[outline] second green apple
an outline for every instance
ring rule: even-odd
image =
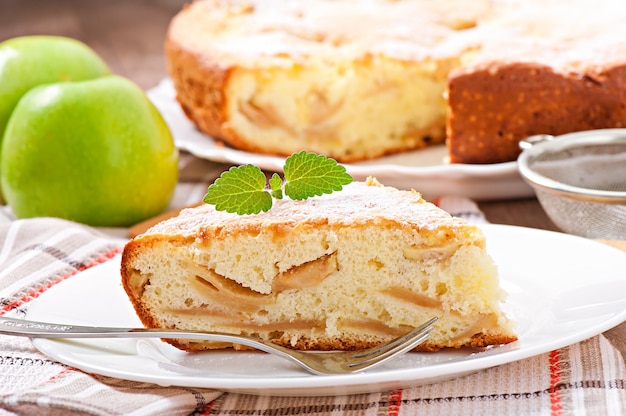
[[[59,36],[33,35],[13,38],[0,42],[0,137],[13,110],[22,96],[32,88],[40,85],[59,82],[68,82],[92,79],[111,74],[106,64],[90,47],[75,39]]]

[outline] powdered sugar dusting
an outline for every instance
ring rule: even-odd
[[[288,226],[303,224],[356,225],[368,223],[393,222],[399,226],[423,230],[434,230],[440,227],[468,226],[463,220],[451,216],[446,212],[426,201],[415,191],[405,191],[383,186],[373,179],[367,182],[354,182],[344,187],[342,191],[298,201],[288,199],[276,200],[273,207],[267,212],[251,215],[240,215],[218,211],[210,204],[182,211],[180,216],[156,225],[150,232],[157,233],[166,233],[175,232],[184,234],[197,232],[198,228],[219,227],[225,230],[232,229],[244,229],[253,226],[283,225]]]

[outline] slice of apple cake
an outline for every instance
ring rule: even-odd
[[[479,347],[510,342],[517,339],[510,322],[500,308],[505,295],[500,287],[496,266],[485,250],[485,237],[479,228],[449,214],[423,199],[420,194],[383,186],[373,179],[348,185],[340,192],[299,201],[282,199],[268,212],[246,216],[217,211],[210,204],[184,210],[179,216],[163,222],[127,243],[123,253],[121,271],[123,286],[145,326],[216,331],[257,336],[285,346],[303,350],[359,349],[385,342],[408,331],[435,316],[439,318],[429,340],[417,347],[424,352],[450,347]],[[184,340],[168,340],[175,346],[188,351],[242,346]]]

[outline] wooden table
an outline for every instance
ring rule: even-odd
[[[145,89],[152,87],[167,75],[163,50],[163,43],[168,24],[173,15],[180,10],[185,1],[178,0],[0,0],[0,41],[16,36],[38,34],[49,34],[73,37],[85,42],[98,52],[109,65],[113,72],[129,78]],[[519,200],[493,201],[480,201],[479,205],[490,222],[516,225],[555,230],[555,226],[548,218],[535,198]]]

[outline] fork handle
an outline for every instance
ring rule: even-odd
[[[246,336],[215,332],[206,332],[187,330],[179,330],[144,328],[100,327],[48,323],[4,317],[0,317],[0,334],[27,337],[52,338],[172,338],[205,340],[239,344],[269,352],[282,348],[273,344],[269,346],[261,340]]]
[[[48,323],[18,319],[0,316],[0,334],[27,337],[52,338],[160,338],[194,339],[199,340],[223,342],[243,345],[281,357],[309,371],[315,372],[310,366],[295,357],[296,354],[306,354],[293,351],[285,347],[252,337],[216,332],[210,332],[187,330],[178,330],[147,328],[100,327]]]

